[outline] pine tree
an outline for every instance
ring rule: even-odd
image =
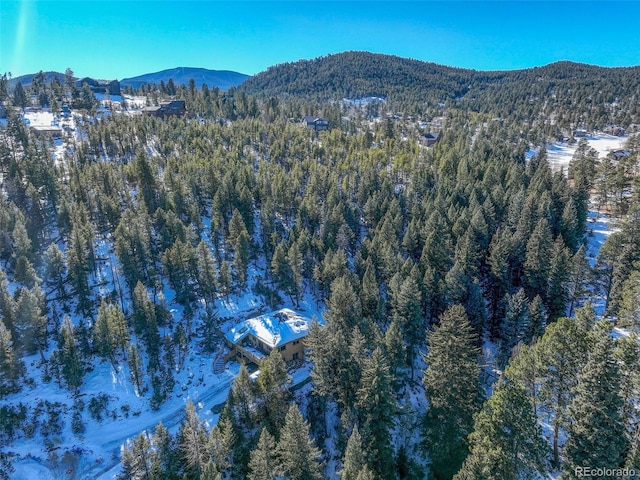
[[[142,282],[138,281],[131,295],[132,301],[132,320],[133,328],[136,334],[140,335],[151,322],[156,323],[155,316],[155,309],[146,289]]]
[[[501,366],[506,365],[511,354],[511,351],[516,344],[524,339],[529,329],[530,319],[529,305],[524,291],[521,287],[515,294],[511,295],[507,294],[504,300],[505,305],[504,310],[504,317],[501,324],[500,333],[499,362]]]
[[[27,97],[21,82],[18,82],[14,88],[13,97],[13,104],[16,106],[24,109],[28,105]]]
[[[220,416],[219,423],[227,423],[233,431],[233,442],[232,446],[233,468],[233,474],[246,475],[251,450],[255,444],[255,426],[258,420],[257,416],[258,400],[256,393],[256,387],[250,377],[244,365],[241,365],[240,370],[234,381],[226,402]]]
[[[136,344],[131,343],[129,346],[128,359],[130,374],[130,378],[135,388],[138,395],[142,395],[146,390],[146,386],[144,382],[144,376],[141,358]]]
[[[481,478],[487,480],[522,479],[536,479],[545,469],[547,448],[536,419],[530,401],[527,397],[523,387],[513,382],[503,381],[498,385],[493,394],[486,402],[482,410],[475,419],[473,432],[469,438],[471,450],[460,471],[454,476],[454,480],[469,480]]]
[[[191,308],[189,303],[194,300],[193,285],[197,269],[195,249],[187,242],[177,239],[170,248],[163,253],[162,260],[169,281],[176,293],[175,299],[187,308]]]
[[[341,480],[358,480],[360,477],[360,473],[364,470],[367,465],[368,459],[363,445],[362,438],[358,430],[357,426],[354,426],[348,441],[343,460],[343,465],[340,474]]]
[[[600,335],[579,378],[570,410],[572,419],[567,428],[568,438],[564,447],[566,460],[562,469],[570,479],[574,474],[576,467],[599,465],[615,468],[623,467],[628,443],[624,423],[622,416],[623,400],[620,395],[620,370],[614,354],[613,340],[606,333]]]
[[[78,347],[73,325],[69,316],[65,315],[61,326],[60,333],[61,342],[60,351],[60,359],[62,367],[62,374],[69,388],[77,390],[82,383],[84,372],[80,350]]]
[[[117,306],[110,304],[103,300],[99,308],[94,327],[93,338],[94,345],[99,355],[107,359],[115,366],[116,362],[116,352],[119,347],[124,352],[128,344],[129,340],[124,314]]]
[[[64,258],[62,253],[56,244],[51,244],[45,252],[45,279],[49,285],[53,287],[59,297],[65,295],[64,280]]]
[[[426,323],[422,313],[420,291],[418,287],[418,279],[413,275],[409,275],[402,283],[399,291],[394,299],[395,307],[393,313],[393,317],[403,331],[403,336],[406,342],[407,360],[407,365],[411,367],[412,375],[414,362],[418,351],[418,347],[423,340],[423,334]]]
[[[596,166],[598,158],[598,152],[591,148],[586,140],[582,139],[579,143],[575,153],[569,165],[568,174],[568,179],[573,180],[574,188],[573,199],[575,204],[577,224],[577,232],[584,232],[588,208],[588,203],[591,191],[596,175]]]
[[[185,417],[182,422],[178,436],[178,447],[180,452],[180,456],[185,468],[186,473],[192,478],[200,478],[204,466],[207,462],[209,457],[207,449],[207,436],[204,428],[201,423],[193,403],[189,399],[185,408]]]
[[[524,265],[524,269],[527,288],[527,293],[530,299],[536,295],[540,295],[545,303],[547,299],[547,286],[550,268],[551,268],[549,253],[552,249],[552,234],[547,220],[544,218],[538,222],[529,239],[526,246],[526,255]]]
[[[7,395],[19,391],[21,387],[19,381],[25,372],[25,366],[22,360],[16,354],[14,350],[11,333],[5,326],[0,318],[0,400]]]
[[[356,390],[351,383],[353,376],[353,365],[349,350],[349,343],[350,337],[354,330],[361,322],[359,299],[347,277],[340,277],[333,282],[331,296],[327,302],[329,307],[325,313],[326,327],[320,328],[316,322],[312,323],[309,334],[305,340],[305,344],[309,349],[309,359],[313,363],[312,376],[318,395],[326,395],[336,400],[340,409],[349,409],[354,406],[356,399]]]
[[[74,222],[71,233],[70,243],[67,252],[67,267],[69,278],[71,282],[74,294],[78,300],[78,304],[77,311],[87,314],[91,311],[93,305],[91,301],[91,289],[90,289],[87,276],[91,270],[89,261],[91,252],[87,245],[87,235],[83,227]]]
[[[548,318],[541,298],[538,294],[529,304],[528,308],[529,312],[529,319],[527,327],[528,327],[525,331],[523,341],[527,344],[529,344],[544,334],[545,328],[548,322]]]
[[[208,440],[208,451],[213,465],[215,465],[215,472],[221,475],[226,472],[230,472],[232,465],[238,470],[239,465],[234,464],[244,462],[244,458],[236,458],[234,455],[234,446],[236,442],[234,430],[232,423],[226,417],[219,420],[218,424],[211,429]],[[203,470],[203,477],[206,475]]]
[[[280,439],[277,445],[276,450],[278,457],[278,472],[291,480],[320,480],[322,476],[322,466],[319,460],[321,452],[315,445],[314,441],[309,435],[309,426],[302,416],[296,404],[292,403],[287,413],[284,424],[280,433]]]
[[[204,466],[201,473],[200,480],[222,480],[222,475],[219,471],[219,467],[210,459]]]
[[[400,329],[396,321],[392,321],[385,333],[384,340],[384,353],[389,362],[390,370],[393,378],[394,390],[398,390],[404,383],[404,378],[407,374],[402,372],[406,365],[406,354]]]
[[[143,431],[136,437],[130,445],[123,445],[121,452],[122,472],[117,478],[123,480],[152,480],[152,458],[151,443],[146,432]]]
[[[264,427],[273,435],[277,438],[278,430],[283,423],[288,409],[288,404],[290,397],[289,387],[291,380],[287,372],[286,365],[278,349],[273,349],[268,357],[261,362],[260,374],[256,382],[256,386],[261,396],[258,413]]]
[[[244,364],[241,364],[239,372],[234,380],[233,385],[229,393],[228,403],[231,407],[232,413],[230,420],[234,423],[246,426],[252,425],[255,417],[256,403],[256,388]]]
[[[577,249],[584,232],[579,229],[585,225],[578,220],[578,213],[573,198],[569,198],[564,208],[561,219],[560,229],[560,233],[564,239],[568,247],[573,251]]]
[[[538,361],[540,378],[539,395],[539,400],[542,410],[553,414],[553,450],[554,462],[557,466],[559,462],[559,439],[560,429],[566,426],[568,418],[568,408],[572,398],[572,393],[577,384],[578,375],[587,359],[588,344],[587,339],[588,330],[573,318],[561,318],[549,325],[534,348],[534,358]]]
[[[619,324],[624,327],[633,328],[640,326],[640,270],[634,270],[624,283],[621,296],[619,316]]]
[[[287,251],[284,242],[280,242],[275,249],[272,261],[271,262],[271,270],[273,277],[277,284],[280,290],[288,294],[290,294],[293,290],[293,276],[290,265],[287,258]]]
[[[640,362],[640,345],[637,333],[633,333],[628,336],[622,336],[616,339],[615,352],[615,356],[619,363],[620,377],[620,395],[623,399],[624,405],[622,413],[629,443],[629,449],[628,458],[638,453],[640,437],[638,437],[638,426],[636,421],[639,410],[640,400],[640,372],[638,372],[637,366]]]
[[[222,293],[227,297],[231,292],[233,284],[230,265],[228,261],[223,261],[220,263],[220,267],[217,282],[216,284],[218,285]]]
[[[255,448],[250,455],[248,480],[276,480],[277,457],[276,456],[276,443],[274,437],[263,427],[256,449]]]
[[[44,351],[47,346],[47,318],[41,313],[41,300],[42,294],[39,288],[35,286],[34,290],[20,289],[15,306],[15,325],[18,335],[18,341],[26,353],[32,354],[38,351],[43,359],[44,357]]]
[[[428,352],[424,359],[427,367],[424,373],[423,380],[429,405],[426,418],[425,440],[431,462],[431,469],[436,478],[450,478],[458,471],[468,452],[467,438],[473,428],[473,415],[481,406],[480,369],[478,362],[480,351],[477,346],[477,337],[469,322],[464,308],[460,305],[451,306],[441,317],[439,325],[429,332],[427,339]]]
[[[179,461],[178,457],[180,453],[177,447],[175,437],[171,435],[161,422],[156,425],[152,441],[152,445],[154,450],[153,463],[151,469],[154,479],[173,479],[178,477],[178,466]]]
[[[570,262],[570,250],[566,247],[561,235],[554,240],[551,255],[551,261],[548,278],[548,284],[546,296],[547,300],[547,309],[550,322],[554,321],[561,316],[565,316],[569,293],[568,289],[571,269]]]
[[[534,414],[538,415],[538,405],[539,401],[538,397],[540,380],[540,367],[535,344],[531,347],[520,342],[513,350],[512,355],[504,371],[504,378],[517,383],[524,388],[525,392],[530,399],[534,410]]]
[[[247,232],[243,232],[238,236],[234,246],[234,258],[233,263],[239,285],[243,288],[246,286],[247,278],[247,272],[250,255],[250,241]]]
[[[205,299],[207,306],[213,306],[215,301],[216,285],[216,268],[214,258],[205,242],[201,240],[196,249],[196,259],[197,269],[195,275],[200,295]]]
[[[490,289],[489,296],[489,300],[491,308],[491,314],[489,327],[491,335],[495,337],[498,333],[503,311],[503,304],[501,303],[510,286],[510,264],[509,260],[511,247],[511,237],[508,229],[498,229],[492,238],[489,247],[489,255],[487,261],[490,268],[489,283]]]
[[[375,320],[379,319],[381,316],[381,300],[380,287],[376,279],[375,268],[370,259],[367,258],[366,269],[362,279],[362,284],[360,298],[361,298],[362,312],[363,317]]]
[[[388,363],[380,348],[376,348],[362,373],[361,387],[357,390],[358,398],[357,405],[361,423],[363,442],[368,455],[368,464],[374,472],[382,478],[389,478],[392,474],[392,469],[394,462],[394,454],[391,442],[391,430],[395,424],[397,408],[392,386],[392,380]]]
[[[179,323],[176,328],[172,339],[172,343],[176,346],[177,362],[177,370],[181,371],[184,366],[185,360],[188,354],[189,340],[181,323]]]
[[[349,278],[345,275],[335,279],[331,285],[331,294],[327,302],[328,309],[327,316],[327,320],[333,322],[337,328],[345,333],[350,332],[354,327],[358,325],[361,318],[361,306],[357,295]]]
[[[146,289],[140,281],[136,285],[132,297],[133,310],[132,315],[133,324],[135,332],[141,337],[146,347],[150,370],[152,370],[159,364],[160,344],[161,340],[158,331],[158,319],[157,306],[152,302]]]
[[[288,269],[291,275],[291,295],[297,308],[299,305],[300,298],[303,292],[303,277],[302,273],[303,261],[301,253],[296,242],[294,242],[290,247],[287,253],[287,259],[289,267]]]
[[[15,281],[21,283],[28,288],[32,288],[41,282],[41,280],[38,276],[32,264],[28,258],[24,256],[19,256],[16,262],[14,276]]]
[[[238,209],[234,207],[231,218],[229,222],[228,231],[229,231],[228,238],[228,242],[232,245],[236,245],[239,238],[243,233],[248,237],[248,231],[244,221],[243,217]]]
[[[584,299],[588,297],[595,282],[595,277],[594,272],[587,258],[584,246],[581,245],[577,252],[572,256],[570,264],[570,272],[568,298],[569,302],[569,309],[568,316],[572,316],[576,308],[582,305]]]
[[[145,202],[141,199],[136,209],[130,208],[125,209],[115,232],[115,248],[127,284],[131,290],[140,282],[151,284],[154,276],[154,257],[151,240],[151,222]]]
[[[13,337],[18,333],[15,324],[15,307],[16,309],[15,301],[8,288],[8,281],[6,280],[6,276],[1,266],[0,269],[0,314],[2,317],[6,327],[12,334]]]
[[[316,394],[328,396],[336,400],[340,399],[344,401],[342,407],[352,404],[341,399],[341,390],[339,387],[339,379],[335,372],[339,371],[342,372],[345,368],[345,355],[340,355],[336,344],[338,344],[347,348],[346,341],[344,337],[331,320],[328,320],[326,326],[322,327],[315,321],[311,324],[308,335],[305,340],[305,345],[309,349],[308,356],[309,360],[312,364],[311,377],[314,383]]]

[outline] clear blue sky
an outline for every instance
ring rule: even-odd
[[[0,72],[10,72],[15,76],[38,71],[73,69],[76,75],[107,79],[128,77],[178,66],[200,67],[254,74],[275,64],[350,50],[362,50],[391,54],[455,66],[485,70],[514,69],[542,65],[560,60],[570,60],[605,66],[623,66],[640,65],[640,2],[548,1],[519,2],[403,1],[388,2],[364,1],[346,2],[315,0],[286,2],[274,1],[243,2],[183,1],[24,1],[0,0]]]

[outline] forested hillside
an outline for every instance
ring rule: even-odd
[[[560,62],[541,67],[515,71],[487,72],[449,67],[400,57],[362,52],[346,52],[318,58],[273,66],[265,71],[250,78],[240,86],[249,93],[265,96],[286,95],[320,102],[372,96],[386,97],[394,110],[406,113],[433,114],[439,107],[458,108],[468,112],[479,112],[509,120],[513,119],[528,129],[547,127],[543,132],[548,137],[563,129],[581,127],[601,129],[609,123],[627,126],[640,122],[639,100],[640,96],[640,67],[624,68],[606,68],[569,62]]]
[[[271,69],[228,93],[178,85],[174,98],[185,99],[188,116],[155,118],[125,107],[97,115],[95,105],[74,109],[72,125],[60,139],[35,135],[11,104],[16,95],[0,81],[0,100],[7,100],[8,117],[0,129],[0,423],[2,477],[9,478],[33,464],[73,477],[113,475],[123,479],[420,479],[574,478],[574,467],[640,468],[638,417],[640,297],[639,136],[628,136],[625,156],[602,158],[582,139],[567,171],[552,172],[544,146],[531,144],[559,126],[545,121],[563,116],[568,127],[606,120],[628,125],[637,113],[638,71],[561,64],[520,72],[478,73],[369,54],[349,53]],[[231,360],[214,376],[215,361],[226,353],[221,338],[230,326],[254,312],[283,307],[321,315],[305,340],[305,361],[287,365],[276,348],[252,372]],[[321,90],[336,96],[387,95],[375,117],[356,107],[322,102]],[[421,123],[433,121],[431,115],[408,120],[397,111],[422,112],[426,105],[443,116],[439,140],[427,149],[420,141]],[[328,131],[315,132],[300,122],[302,114],[324,114],[349,122],[331,120]],[[228,390],[225,405],[191,395],[193,385],[207,382],[217,393]],[[615,231],[594,250],[594,220],[615,223]],[[100,443],[112,423],[134,433]],[[145,86],[151,102],[170,98],[165,91]],[[60,104],[73,97],[72,84],[65,85]],[[175,404],[185,405],[184,414],[172,415]],[[537,87],[550,96],[535,102]],[[93,450],[112,454],[94,460]],[[546,127],[531,133],[543,116]],[[362,80],[351,72],[370,72]],[[425,87],[437,80],[439,91]]]

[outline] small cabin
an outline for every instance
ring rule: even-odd
[[[422,145],[426,147],[430,147],[432,146],[439,141],[440,137],[440,133],[428,133],[421,135],[419,140]]]
[[[186,113],[186,106],[184,100],[173,100],[171,101],[166,101],[162,102],[157,106],[144,108],[143,112],[148,115],[160,118],[171,116],[184,116]]]
[[[326,118],[310,116],[304,116],[302,122],[308,129],[316,131],[316,132],[328,130],[329,126],[329,122]]]

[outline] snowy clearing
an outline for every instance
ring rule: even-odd
[[[567,171],[569,164],[578,146],[578,141],[571,146],[566,142],[556,142],[546,145],[547,153],[547,157],[553,172],[561,170]],[[621,149],[627,141],[628,136],[614,136],[606,134],[593,134],[595,135],[586,137],[590,147],[596,150],[600,158],[604,157],[610,152],[617,149]]]

